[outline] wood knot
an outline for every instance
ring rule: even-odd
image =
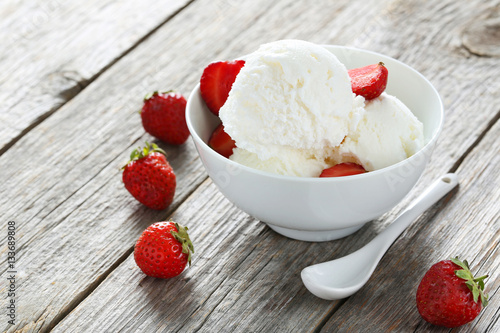
[[[43,88],[45,92],[55,96],[59,96],[66,101],[72,98],[76,95],[85,87],[87,83],[85,79],[78,72],[71,70],[64,70],[52,73],[51,73],[46,77],[43,83]]]
[[[482,20],[478,20],[466,27],[462,34],[462,44],[469,52],[478,56],[500,57],[500,17],[499,17]]]

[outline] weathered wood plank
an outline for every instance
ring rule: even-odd
[[[309,294],[300,283],[299,271],[307,265],[347,254],[363,244],[377,233],[414,194],[392,212],[354,235],[339,241],[316,244],[304,243],[283,238],[240,212],[226,202],[208,180],[173,214],[174,219],[190,222],[193,238],[198,245],[194,266],[174,280],[162,281],[147,278],[140,274],[131,256],[113,272],[102,284],[56,327],[55,332],[102,329],[111,331],[126,330],[155,330],[174,331],[199,330],[209,332],[223,328],[232,331],[313,331],[341,303],[322,301]],[[488,5],[444,3],[440,8],[420,8],[417,2],[407,3],[392,0],[378,16],[374,13],[361,36],[350,44],[390,54],[410,63],[430,77],[443,96],[448,118],[445,128],[429,169],[416,190],[421,189],[437,175],[449,170],[489,128],[489,120],[494,119],[498,110],[489,105],[499,100],[498,92],[488,89],[495,81],[497,59],[467,59],[460,48],[452,51],[442,46],[439,33],[452,26],[457,33],[469,13],[482,13],[489,10]],[[418,234],[419,240],[428,240],[429,233],[450,234],[453,230],[445,222],[449,214],[464,214],[461,205],[451,204],[460,199],[453,197],[447,205],[442,204],[427,213],[395,244],[401,252],[415,242],[413,236]],[[223,19],[223,31],[215,37],[226,47],[245,51],[248,45],[254,45],[263,41],[258,28],[241,33],[235,40],[225,34],[232,29],[231,18]],[[324,42],[330,35],[343,36],[338,27],[344,27],[347,12],[352,13],[360,10],[360,4],[345,8],[338,15],[345,18],[341,22],[313,25],[300,38]],[[274,15],[288,7],[286,3],[279,3],[259,18],[259,22],[274,22]],[[371,318],[376,321],[364,322],[363,328],[388,318],[394,319],[383,310],[371,308]],[[321,8],[312,6],[303,15],[322,21]],[[419,12],[416,22],[400,31],[408,17],[404,15],[409,8],[411,13]],[[425,24],[444,9],[447,15],[428,28]],[[398,262],[387,257],[377,272],[383,271],[389,265],[396,266]],[[463,90],[484,98],[475,98],[464,105]],[[456,246],[456,238],[442,237],[448,240],[442,247]],[[468,74],[465,79],[458,79],[454,72],[464,70]],[[431,29],[436,39],[425,39],[426,29]],[[426,48],[440,50],[438,56],[424,52]],[[360,308],[366,300],[362,296],[368,286],[355,297],[361,298]],[[218,229],[226,237],[211,239]],[[480,113],[479,119],[468,115],[472,109]],[[279,30],[275,26],[277,38],[291,37],[287,34],[279,35]],[[391,32],[398,26],[401,35]],[[355,324],[359,315],[354,313],[352,319]],[[450,75],[457,81],[450,85]],[[405,311],[397,313],[405,319]],[[286,23],[280,22],[283,29],[287,29]],[[245,40],[248,44],[242,45],[239,40]],[[484,166],[476,166],[477,170],[483,170]],[[370,35],[375,30],[380,36]],[[436,228],[441,224],[449,228]],[[337,329],[329,323],[331,331]],[[476,246],[483,246],[488,239]],[[336,312],[331,319],[338,318]],[[469,67],[472,63],[475,73]]]
[[[292,241],[276,234],[262,224],[238,210],[221,195],[210,181],[206,181],[171,217],[175,220],[189,221],[192,238],[197,245],[193,265],[177,278],[164,280],[145,277],[136,266],[131,255],[92,295],[90,302],[94,306],[77,307],[69,317],[74,319],[92,316],[93,321],[75,323],[71,320],[65,321],[55,328],[55,332],[94,331],[98,328],[105,331],[153,331],[158,330],[188,332],[199,330],[209,331],[215,327],[223,327],[228,331],[247,329],[251,331],[272,331],[275,324],[284,324],[271,319],[283,310],[289,323],[281,327],[284,331],[294,331],[299,320],[307,320],[313,324],[316,318],[307,318],[313,310],[323,311],[330,302],[318,302],[297,282],[300,263],[306,256],[313,256],[318,249],[319,244]],[[118,300],[114,293],[118,285],[123,286]],[[104,319],[114,312],[112,321]],[[213,213],[214,202],[220,210]],[[145,314],[140,321],[134,319]],[[288,307],[290,303],[295,305],[293,309]],[[254,320],[259,314],[262,320]],[[141,307],[145,312],[136,312]],[[291,316],[298,317],[292,321]],[[230,322],[223,318],[231,318]]]
[[[62,0],[38,1],[1,1],[0,6],[0,84],[0,155],[21,136],[78,93],[105,69],[181,8],[187,4],[189,0],[172,0],[160,6],[157,1],[90,1],[80,2]]]
[[[327,302],[310,295],[300,282],[300,270],[320,253],[321,257],[338,256],[339,248],[348,246],[358,235],[334,242],[314,244],[290,240],[278,235],[241,212],[224,199],[208,179],[172,216],[175,220],[190,222],[193,240],[197,245],[194,265],[176,279],[161,280],[145,277],[136,266],[131,256],[107,278],[102,285],[55,328],[54,332],[93,331],[97,329],[135,331],[165,330],[182,332],[200,329],[207,332],[223,327],[229,331],[279,331],[311,331],[337,302]],[[473,265],[481,265],[480,272],[492,272],[489,290],[494,300],[482,315],[495,319],[498,305],[494,297],[499,286],[498,272],[499,258],[495,254],[498,248],[500,223],[498,211],[489,209],[490,203],[483,201],[478,203],[474,198],[485,195],[495,202],[499,201],[497,163],[499,155],[484,147],[499,147],[498,137],[500,129],[500,122],[457,170],[462,179],[461,188],[447,202],[443,202],[419,219],[393,246],[366,287],[343,305],[323,331],[363,330],[368,325],[378,324],[372,331],[403,330],[417,328],[427,331],[432,327],[422,324],[414,304],[414,294],[418,281],[428,266],[419,264],[455,254],[464,255],[475,253],[470,259]],[[471,248],[464,247],[461,242],[471,237],[475,240]],[[481,320],[481,332],[492,320]],[[220,209],[216,214],[212,210],[214,205]],[[468,217],[464,218],[464,211],[469,211]],[[484,223],[477,223],[478,215]],[[454,233],[455,237],[441,237]],[[135,319],[142,315],[140,322]]]
[[[169,212],[153,212],[138,205],[126,192],[120,182],[119,169],[126,160],[129,152],[136,143],[151,137],[144,135],[136,110],[140,108],[141,96],[153,89],[175,87],[187,93],[199,78],[203,66],[218,55],[223,57],[234,56],[242,53],[230,49],[220,52],[225,42],[214,44],[211,34],[221,28],[222,23],[213,19],[225,17],[218,6],[213,7],[213,2],[204,2],[199,9],[190,11],[176,19],[157,36],[131,55],[129,60],[119,62],[52,116],[43,122],[0,157],[2,188],[0,198],[2,221],[16,220],[18,225],[20,278],[22,285],[20,292],[26,298],[19,305],[17,326],[3,328],[12,330],[46,331],[52,327],[99,283],[108,272],[128,254],[140,232],[151,222],[163,219],[206,177],[191,143],[179,148],[165,147],[180,181],[176,201]],[[272,4],[263,2],[247,4],[246,12],[230,6],[234,15],[229,17],[231,26],[238,27],[225,37],[225,41],[235,39],[240,32],[250,27]],[[200,23],[207,27],[195,42],[184,37],[199,32]],[[188,21],[188,30],[178,29]],[[221,1],[220,6],[225,7],[227,3]],[[6,247],[2,247],[2,253],[6,253]],[[301,9],[294,6],[295,13]]]
[[[166,147],[179,179],[179,192],[173,206],[165,212],[153,212],[138,205],[121,186],[118,168],[126,161],[129,150],[145,138],[136,111],[140,106],[140,96],[151,89],[176,87],[187,93],[198,79],[205,64],[217,58],[231,58],[251,51],[261,43],[280,38],[296,37],[323,43],[335,43],[339,41],[384,52],[409,62],[430,77],[444,96],[448,121],[429,170],[418,188],[422,188],[435,175],[449,170],[482,134],[497,111],[490,106],[499,101],[498,92],[489,90],[498,67],[496,59],[482,58],[467,59],[459,51],[440,48],[441,39],[424,39],[426,23],[437,13],[428,8],[418,14],[419,19],[400,36],[390,31],[405,26],[406,12],[399,1],[373,2],[366,13],[366,3],[337,2],[333,5],[326,1],[307,4],[288,1],[274,2],[249,2],[237,8],[232,2],[198,1],[172,19],[135,50],[119,61],[76,97],[20,140],[0,158],[1,173],[0,206],[2,225],[8,220],[17,220],[20,240],[19,264],[22,269],[20,292],[22,296],[18,328],[28,331],[46,331],[75,308],[55,331],[64,331],[134,329],[147,331],[152,329],[179,330],[199,328],[204,331],[213,331],[231,325],[236,329],[273,331],[278,327],[298,331],[312,329],[321,322],[338,303],[318,300],[301,286],[298,274],[302,267],[351,252],[372,237],[394,213],[364,228],[355,235],[339,241],[317,244],[304,243],[285,239],[239,211],[223,199],[211,182],[207,181],[189,197],[205,176],[191,143],[179,148]],[[176,219],[192,223],[193,237],[198,243],[196,264],[177,279],[162,281],[146,278],[138,272],[130,256],[114,270],[129,255],[137,235],[151,222],[167,218],[173,211]],[[446,18],[432,24],[435,31],[458,26],[469,13],[486,12],[490,4],[463,2],[456,8],[450,1]],[[463,107],[456,100],[465,101],[464,90],[482,96]],[[366,24],[352,28],[353,14],[370,18]],[[457,70],[465,70],[466,80],[453,76],[457,81],[450,87],[450,77]],[[172,301],[174,286],[190,296],[184,299],[178,296]],[[437,58],[422,51],[433,46],[441,50]],[[210,239],[218,227],[224,238]],[[90,297],[85,298],[104,278],[104,282]],[[406,4],[415,11],[420,11],[416,2]],[[467,68],[474,62],[475,74]],[[476,117],[468,116],[472,109],[476,110]],[[381,37],[366,34],[375,30]],[[105,319],[89,321],[88,317]]]

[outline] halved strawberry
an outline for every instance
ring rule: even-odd
[[[217,152],[227,158],[232,155],[234,147],[236,147],[235,142],[224,130],[223,124],[220,124],[214,131],[211,136],[208,142],[209,146]]]
[[[364,173],[367,171],[360,165],[355,163],[341,163],[328,168],[323,170],[321,174],[320,173],[320,177],[337,177],[354,175]]]
[[[238,73],[245,63],[243,60],[236,60],[234,61],[222,61],[211,63],[205,68],[200,81],[200,89],[201,95],[211,112],[218,116],[219,110],[224,104]]]
[[[359,68],[352,69],[348,71],[351,81],[352,89],[355,94],[363,96],[367,100],[373,99],[379,96],[386,88],[388,76],[388,70],[381,61],[377,64],[371,65]]]

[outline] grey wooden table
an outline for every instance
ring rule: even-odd
[[[472,324],[454,330],[462,332],[500,332],[499,310],[500,170],[500,2],[479,0],[408,1],[388,0],[289,1],[175,0],[168,1],[56,0],[21,1],[9,0],[0,2],[0,242],[2,282],[0,286],[0,331],[17,332],[386,332],[449,331],[429,325],[420,318],[415,305],[415,290],[424,272],[435,262],[456,255],[468,258],[475,273],[490,274],[487,289],[491,297],[490,304]],[[318,43],[348,45],[380,52],[401,60],[424,74],[440,92],[445,106],[445,125],[429,165],[413,192],[396,208],[351,236],[336,241],[311,243],[286,239],[236,208],[220,194],[202,167],[191,140],[179,147],[164,145],[178,180],[175,202],[165,211],[153,211],[138,204],[123,187],[120,168],[133,148],[152,138],[143,131],[138,113],[144,95],[152,90],[173,88],[187,96],[209,61],[231,59],[254,50],[262,43],[286,38],[298,38]],[[301,283],[300,272],[306,266],[346,255],[367,243],[437,176],[450,171],[459,173],[460,188],[420,217],[391,247],[367,285],[352,297],[339,301],[324,301],[310,294]],[[150,223],[171,218],[189,226],[196,249],[192,266],[175,279],[163,280],[146,277],[133,262],[133,245],[140,234]]]

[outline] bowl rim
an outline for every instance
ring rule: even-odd
[[[422,74],[412,67],[398,60],[386,55],[377,52],[354,47],[331,44],[318,44],[326,48],[336,48],[340,50],[345,49],[374,55],[386,58],[388,58],[406,68],[421,78],[431,89],[434,94],[437,98],[439,105],[439,123],[435,132],[425,145],[417,152],[411,156],[401,161],[383,168],[361,174],[339,177],[303,177],[275,174],[245,166],[221,155],[214,151],[198,134],[194,129],[191,120],[190,110],[192,110],[192,106],[195,94],[199,94],[201,99],[200,86],[199,81],[190,94],[187,101],[185,115],[188,128],[194,141],[201,145],[205,151],[220,161],[254,174],[265,177],[284,181],[332,183],[351,181],[355,179],[362,179],[371,177],[375,177],[380,174],[389,173],[393,170],[412,162],[416,159],[418,159],[430,149],[432,149],[442,130],[444,119],[444,108],[442,100],[437,90],[431,82]]]

